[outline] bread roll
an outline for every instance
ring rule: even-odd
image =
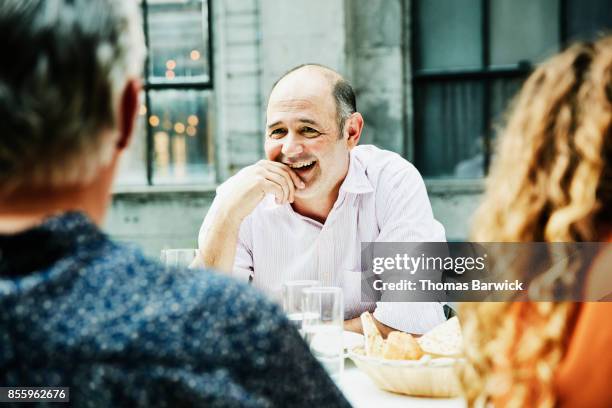
[[[374,357],[381,357],[384,345],[384,341],[381,334],[378,329],[370,313],[366,311],[361,316],[361,321],[364,335],[365,339],[365,351],[367,356]]]
[[[417,342],[410,334],[393,330],[388,336],[384,343],[382,358],[396,360],[417,360],[421,358],[423,354],[423,351]]]
[[[417,340],[423,351],[434,356],[451,357],[457,357],[462,354],[463,342],[461,331],[461,329],[458,318],[456,316],[437,326],[425,334]]]

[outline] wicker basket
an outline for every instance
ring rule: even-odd
[[[419,360],[391,360],[369,357],[365,356],[361,347],[349,351],[349,357],[353,360],[357,367],[368,375],[379,388],[392,392],[415,396],[448,398],[460,396],[461,390],[457,374],[457,364],[462,360],[455,358],[433,358],[427,354]]]

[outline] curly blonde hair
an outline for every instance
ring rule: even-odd
[[[487,184],[484,200],[475,215],[472,240],[480,242],[524,242],[539,241],[552,242],[597,241],[604,232],[603,228],[612,226],[612,35],[591,43],[576,44],[545,62],[532,73],[515,99],[497,147],[497,152]],[[537,406],[550,407],[555,405],[554,373],[564,354],[578,308],[577,303],[561,302],[469,303],[462,305],[461,312],[468,365],[462,369],[462,380],[469,405],[474,406],[492,400],[509,407]],[[563,285],[569,286],[576,282],[577,273],[566,271],[562,277]],[[519,277],[526,272],[516,268],[515,274]]]

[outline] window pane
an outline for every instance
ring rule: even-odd
[[[605,32],[610,32],[612,29],[612,12],[611,5],[609,0],[567,0],[567,19],[568,23],[567,30],[567,36],[569,41],[584,40],[593,40],[598,33]]]
[[[420,108],[415,112],[416,127],[415,142],[415,158],[417,166],[425,177],[448,177],[465,178],[482,177],[484,164],[483,155],[483,82],[476,80],[457,80],[417,84],[415,95],[415,105]]]
[[[147,109],[143,102],[139,109],[139,113],[130,145],[122,155],[116,181],[116,185],[147,185],[146,172],[146,128],[145,124]]]
[[[559,0],[514,0],[510,1],[504,0],[492,0],[490,7],[490,24],[491,46],[490,60],[492,65],[502,66],[507,65],[515,65],[520,61],[529,61],[533,62],[540,61],[558,51],[559,47]]]
[[[491,86],[491,122],[495,128],[503,124],[504,120],[513,99],[520,89],[525,79],[526,78],[500,78],[492,81]]]
[[[482,64],[481,15],[481,0],[419,0],[417,6],[417,37],[418,41],[417,64],[417,69],[455,69],[480,68]]]
[[[153,172],[153,178],[154,184],[172,183],[214,183],[214,154],[210,129],[209,107],[212,100],[210,91],[200,91],[164,90],[150,92],[151,106],[151,114],[148,119],[152,130],[154,155]]]
[[[491,148],[491,156],[489,160],[489,166],[494,160],[494,153],[495,141],[506,124],[513,100],[520,90],[526,78],[500,78],[492,81],[490,90],[491,104],[490,134],[491,140],[490,144]]]
[[[210,78],[208,62],[208,25],[207,7],[205,2],[192,0],[176,0],[172,1],[148,0],[149,60],[150,58],[149,73],[153,82],[167,82],[171,83],[179,81],[208,82]]]

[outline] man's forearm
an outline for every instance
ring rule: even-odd
[[[230,214],[220,211],[214,219],[212,224],[206,233],[200,249],[200,256],[204,266],[226,272],[231,273],[232,271],[235,258],[239,232],[241,223],[232,218]]]

